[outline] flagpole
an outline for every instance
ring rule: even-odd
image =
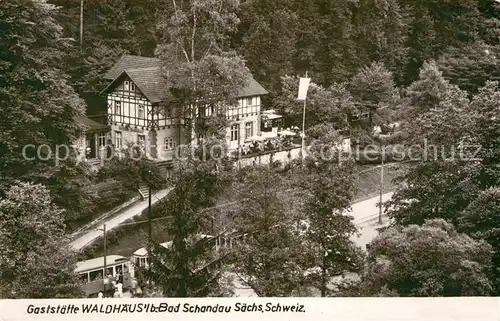
[[[84,6],[84,2],[85,1],[81,0],[80,5],[80,50],[83,50],[83,18]]]
[[[302,129],[301,150],[301,161],[305,160],[304,159],[305,141],[305,128],[306,102],[307,98],[305,96],[304,100],[303,109]],[[305,78],[307,78],[307,72],[306,70]]]

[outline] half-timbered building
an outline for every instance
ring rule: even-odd
[[[116,149],[131,143],[144,146],[146,155],[153,159],[171,159],[176,146],[187,143],[184,128],[184,120],[175,116],[173,110],[164,107],[162,103],[167,93],[167,87],[161,72],[159,59],[155,58],[127,55],[123,55],[119,60],[103,77],[111,83],[102,91],[106,96],[107,106],[108,124],[111,128],[111,139]],[[268,92],[256,81],[250,77],[245,88],[239,92],[237,105],[228,107],[226,112],[231,124],[227,130],[227,142],[230,149],[235,149],[242,145],[246,138],[260,135],[261,97]],[[211,116],[215,111],[210,108],[199,107],[198,114],[200,118]]]

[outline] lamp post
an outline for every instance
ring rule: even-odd
[[[106,274],[107,270],[107,241],[106,232],[107,234],[106,228],[106,224],[103,224],[103,227],[98,229],[96,229],[103,232],[103,243],[104,261],[103,280],[103,294],[107,293],[106,292],[106,285],[107,285],[109,281]]]
[[[380,183],[379,208],[379,223],[381,226],[382,222],[383,208],[382,204],[382,200],[384,185],[384,154],[385,149],[383,143],[381,143],[381,162],[380,179]]]
[[[152,205],[151,207],[152,199],[152,192],[150,180],[151,176],[151,170],[149,170],[148,173],[148,177],[147,181],[148,187],[148,243],[147,247],[148,257],[148,268],[149,280],[151,277],[151,254],[152,232]]]
[[[306,107],[306,100],[307,100],[306,96],[304,96],[303,109],[302,127],[301,142],[301,156],[303,161],[304,156],[305,142],[305,125]],[[307,70],[306,73],[305,78],[307,78]]]

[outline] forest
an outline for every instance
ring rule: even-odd
[[[246,0],[9,0],[0,2],[0,243],[8,250],[0,255],[0,298],[80,297],[81,293],[71,269],[78,257],[66,247],[69,232],[91,218],[89,213],[100,213],[129,198],[146,173],[155,174],[154,188],[174,187],[165,202],[160,203],[158,216],[171,216],[172,250],[153,245],[157,269],[149,276],[165,296],[227,296],[218,282],[220,262],[225,261],[246,279],[258,296],[308,295],[312,286],[323,296],[476,296],[500,294],[499,194],[500,178],[500,92],[498,84],[500,73],[500,4],[492,0],[467,1],[439,0]],[[383,205],[393,224],[374,239],[366,253],[349,240],[358,231],[350,218],[341,214],[349,208],[356,190],[354,175],[357,166],[349,160],[343,164],[306,159],[301,166],[291,166],[284,172],[258,167],[237,173],[195,158],[184,164],[176,164],[174,177],[168,183],[150,163],[121,159],[106,164],[97,173],[70,158],[64,164],[54,164],[46,154],[27,160],[24,148],[27,144],[54,146],[71,144],[84,130],[73,118],[79,115],[103,115],[107,107],[100,92],[108,85],[103,76],[123,53],[158,57],[172,75],[171,104],[186,105],[216,88],[221,100],[228,101],[239,76],[248,70],[269,92],[264,107],[282,112],[289,126],[301,124],[302,108],[295,102],[298,78],[306,74],[313,79],[308,96],[307,136],[315,139],[311,152],[338,139],[338,131],[347,129],[355,141],[383,145],[397,142],[406,147],[427,142],[446,147],[440,158],[417,162],[398,178],[401,184],[390,201]],[[236,195],[252,195],[251,199],[233,208],[234,228],[245,234],[258,229],[262,233],[230,255],[213,257],[204,241],[186,242],[205,223],[204,210],[215,205],[228,188]],[[360,282],[332,290],[329,280],[346,272],[359,274]],[[456,150],[469,155],[471,146],[479,147],[473,158],[452,158]],[[351,120],[362,112],[370,114],[368,126]],[[212,129],[214,141],[218,140],[223,120]],[[392,123],[400,123],[400,132],[385,133]],[[192,274],[192,266],[203,262],[203,268]],[[382,135],[372,133],[373,126],[381,126]],[[290,187],[299,195],[281,195]]]

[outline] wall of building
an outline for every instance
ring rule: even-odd
[[[181,134],[181,140],[179,143],[179,130],[177,126],[175,127],[171,126],[173,127],[157,130],[157,142],[158,160],[165,160],[172,159],[173,154],[176,147],[183,143],[182,138],[182,131]],[[174,150],[166,149],[165,146],[165,138],[172,138],[175,143]]]
[[[152,106],[148,99],[143,95],[131,80],[125,77],[117,84],[107,96],[108,114],[108,122],[115,124],[127,124],[132,125],[135,127],[144,127],[148,126],[147,120],[152,110]],[[116,114],[117,104],[120,104],[120,114]],[[126,81],[129,86],[124,86]]]
[[[238,146],[243,145],[248,138],[246,134],[246,123],[252,123],[253,129],[253,133],[249,136],[259,136],[260,132],[260,120],[259,122],[260,115],[254,115],[252,116],[243,117],[239,120],[234,122],[228,127],[226,131],[227,135],[226,138],[226,142],[230,150],[234,150],[238,148]],[[233,125],[237,125],[239,129],[239,139],[237,140],[231,141],[231,126],[235,126]]]
[[[154,109],[159,107],[150,103],[146,98],[129,78],[123,77],[107,96],[108,108],[108,120],[112,128],[111,139],[116,148],[116,132],[121,132],[122,142],[121,147],[125,147],[129,143],[138,144],[138,135],[144,135],[146,139],[146,153],[148,157],[163,159],[171,159],[173,152],[165,149],[165,138],[172,138],[176,146],[186,144],[187,140],[183,128],[179,134],[179,129],[171,117],[174,113],[170,112],[156,113]],[[246,134],[246,123],[251,122],[253,131],[250,136],[260,136],[260,123],[261,101],[260,96],[238,98],[238,104],[227,109],[227,116],[230,122],[238,124],[239,128],[239,140],[231,141],[230,126],[227,130],[227,144],[231,150],[237,149],[248,138]],[[213,112],[209,107],[204,110],[205,117],[209,117]],[[115,114],[117,101],[120,105],[120,115]],[[139,106],[144,107],[144,112],[139,115]],[[150,128],[155,128],[154,132]]]
[[[227,112],[227,116],[232,126],[233,125],[237,124],[239,129],[239,140],[231,140],[231,125],[226,129],[227,136],[226,142],[230,150],[234,150],[245,143],[245,140],[248,138],[246,134],[246,123],[251,122],[253,125],[253,131],[251,136],[260,136],[260,124],[261,104],[261,100],[260,96],[255,96],[251,97],[247,97],[238,99],[238,106],[230,107]]]

